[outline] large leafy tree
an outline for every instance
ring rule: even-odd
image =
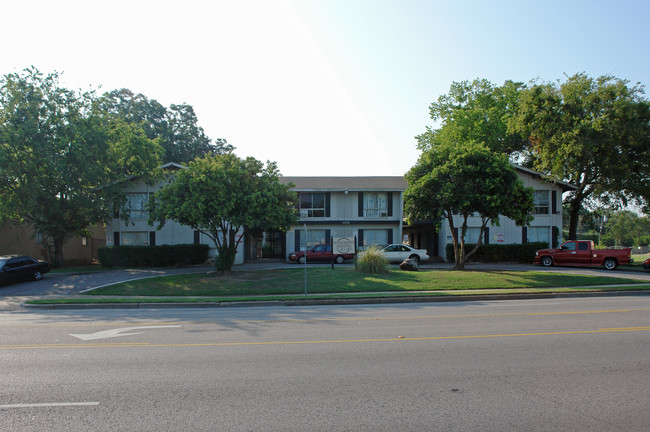
[[[446,220],[453,234],[458,228],[459,236],[453,235],[455,269],[462,270],[467,259],[478,250],[488,224],[499,225],[499,215],[507,216],[519,225],[526,225],[532,220],[533,202],[533,190],[524,186],[506,156],[495,153],[482,144],[473,142],[441,144],[434,146],[423,152],[417,163],[406,175],[408,187],[405,193],[405,212],[411,220]],[[481,228],[478,242],[472,250],[467,250],[465,240],[468,227],[468,218],[477,215],[481,220]],[[460,219],[460,227],[455,224],[456,214]]]
[[[498,86],[484,79],[476,79],[472,81],[453,82],[448,93],[439,97],[436,102],[430,104],[430,117],[436,122],[441,124],[439,128],[427,127],[426,132],[418,136],[418,147],[422,150],[426,150],[442,142],[449,143],[480,142],[495,152],[502,154],[515,155],[523,151],[526,146],[526,141],[517,131],[507,129],[507,119],[516,113],[520,91],[524,88],[523,84],[510,81],[506,81],[502,86]]]
[[[54,245],[54,263],[59,267],[63,262],[63,243],[74,235],[85,235],[88,227],[107,218],[112,210],[112,202],[119,202],[124,199],[117,189],[110,185],[130,175],[139,175],[146,179],[150,179],[160,163],[159,157],[162,151],[156,141],[147,138],[141,129],[101,110],[93,92],[80,93],[60,87],[58,73],[44,75],[33,67],[20,73],[9,74],[0,79],[0,219],[11,219],[27,223]]]
[[[234,148],[224,139],[217,139],[213,142],[205,133],[202,127],[198,126],[198,120],[192,106],[187,104],[172,104],[167,108],[154,99],[150,99],[142,94],[136,94],[126,88],[105,93],[102,98],[101,104],[104,109],[120,116],[129,123],[141,126],[148,138],[153,139],[158,138],[160,144],[164,149],[163,162],[174,162],[178,163],[187,162],[207,154],[221,154],[232,150]]]
[[[607,219],[605,226],[605,233],[602,238],[603,243],[608,245],[623,246],[647,246],[650,239],[650,218],[646,216],[641,216],[629,210],[625,210],[612,213]]]
[[[561,82],[537,84],[522,91],[517,114],[509,120],[509,130],[528,137],[535,169],[552,177],[564,180],[577,186],[577,190],[570,193],[567,199],[569,206],[569,239],[576,239],[580,211],[587,203],[626,204],[630,198],[647,207],[650,199],[650,105],[644,97],[644,88],[640,85],[630,86],[628,81],[609,76],[602,76],[596,79],[589,77],[585,74],[576,74]]]
[[[169,218],[206,234],[215,244],[218,256],[215,262],[216,268],[223,272],[230,272],[241,240],[238,234],[243,229],[256,228],[286,230],[297,222],[296,210],[297,196],[287,185],[280,184],[279,179],[280,174],[275,163],[267,162],[266,166],[261,162],[251,157],[241,159],[231,152],[221,155],[208,155],[190,162],[187,168],[176,172],[168,183],[153,195],[149,202],[151,223],[157,221],[162,226]]]

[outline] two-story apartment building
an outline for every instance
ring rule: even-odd
[[[543,178],[541,174],[522,166],[514,165],[516,172],[525,185],[534,189],[534,219],[528,226],[518,227],[511,219],[501,216],[498,226],[489,225],[484,233],[482,244],[518,244],[530,242],[547,242],[550,247],[556,247],[561,237],[562,219],[562,194],[567,191],[576,190],[575,186],[562,182],[552,182]],[[455,232],[450,232],[448,221],[441,221],[440,230],[436,231],[433,221],[419,222],[404,227],[404,233],[408,238],[408,243],[417,248],[428,249],[430,256],[445,257],[447,244],[453,243],[453,236],[458,236],[458,229],[462,224],[462,216],[455,214],[454,219]],[[469,217],[468,222],[469,228],[465,238],[466,243],[476,243],[480,234],[481,217]]]
[[[127,201],[125,207],[121,209],[116,208],[113,217],[106,225],[106,246],[145,246],[187,244],[206,244],[210,246],[210,257],[214,256],[216,249],[213,241],[207,236],[200,232],[172,220],[168,220],[162,228],[158,229],[157,224],[150,225],[148,221],[149,215],[147,209],[148,197],[162,187],[165,182],[160,182],[153,185],[149,185],[137,178],[132,178],[122,183],[122,189],[126,196]],[[178,170],[184,168],[181,164],[169,163],[161,167],[169,176]],[[239,247],[234,264],[241,264],[244,260],[243,247]],[[121,212],[128,212],[128,221],[121,217]]]
[[[375,244],[402,243],[403,209],[403,194],[407,185],[406,180],[402,177],[381,176],[383,177],[280,177],[283,184],[294,184],[293,190],[298,193],[298,202],[299,220],[297,225],[291,228],[286,234],[286,254],[297,251],[302,248],[330,242],[331,237],[339,237],[356,238],[359,247]]]

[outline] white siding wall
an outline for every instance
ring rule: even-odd
[[[155,245],[194,244],[194,230],[189,227],[169,220],[160,230],[156,230],[158,224],[148,225],[147,216],[143,214],[143,217],[137,217],[131,220],[127,223],[120,219],[113,219],[106,225],[106,246],[114,246],[114,233],[119,232],[121,243],[124,244],[124,240],[129,238],[144,239],[146,245],[149,245],[149,233],[155,231]],[[140,182],[130,182],[123,190],[125,194],[138,193],[143,193],[150,194],[162,187],[162,182],[152,187]],[[208,237],[202,234],[200,234],[200,244],[206,244],[210,246],[209,257],[214,257],[216,250],[214,242]],[[238,249],[235,261],[235,264],[242,264],[244,261],[243,240]]]
[[[517,172],[526,187],[531,187],[536,190],[549,190],[549,213],[544,215],[535,215],[534,220],[530,223],[529,228],[546,227],[548,228],[547,238],[538,240],[548,242],[549,246],[552,244],[552,235],[553,231],[552,227],[555,226],[561,231],[562,223],[562,191],[560,187],[548,182]],[[499,226],[488,225],[489,229],[489,244],[521,244],[522,240],[522,227],[518,227],[513,221],[504,217],[500,217],[499,222]],[[448,223],[445,219],[442,223],[439,235],[439,254],[442,258],[446,256],[446,245],[453,242],[452,232],[450,232]],[[468,227],[480,227],[481,221],[479,217],[470,217],[468,220]],[[454,226],[460,230],[462,223],[462,217],[457,214],[454,218]],[[556,191],[556,213],[553,215],[552,195],[552,191]]]
[[[286,237],[287,253],[296,252],[296,230],[301,231],[301,243],[304,247],[304,237],[305,221],[308,222],[307,231],[320,231],[329,230],[332,237],[359,237],[359,230],[392,230],[392,243],[401,243],[402,237],[403,203],[403,193],[399,191],[349,191],[346,195],[345,191],[309,190],[297,190],[297,192],[314,193],[330,193],[330,217],[313,217],[300,219],[297,225],[291,228],[287,233]],[[373,193],[375,192],[390,192],[392,204],[392,216],[367,217],[359,216],[359,193]]]

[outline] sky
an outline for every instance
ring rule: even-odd
[[[0,0],[3,17],[0,33],[0,76],[34,66],[44,73],[61,72],[63,85],[71,89],[108,91],[125,87],[166,105],[186,103],[194,107],[200,125],[212,139],[223,138],[233,145],[238,156],[275,161],[284,176],[401,176],[415,164],[419,155],[415,137],[436,124],[429,117],[429,105],[448,92],[452,83],[482,77],[498,85],[507,80],[526,82],[531,80],[556,81],[583,71],[593,77],[609,75],[650,86],[650,33],[647,29],[650,13],[649,0],[478,1],[398,0],[128,0],[96,1],[56,0]]]

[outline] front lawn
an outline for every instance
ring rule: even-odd
[[[444,291],[453,290],[483,290],[500,289],[519,290],[535,288],[551,288],[630,284],[642,282],[611,277],[572,275],[544,272],[512,271],[460,271],[439,270],[415,272],[405,272],[398,270],[391,270],[385,275],[370,275],[356,272],[350,268],[338,268],[334,271],[329,268],[308,268],[307,275],[307,290],[308,294],[325,293],[344,293]],[[209,296],[213,297],[282,295],[305,294],[305,273],[303,269],[276,269],[278,270],[236,271],[229,275],[193,275],[171,276],[127,282],[90,291],[88,295],[133,296],[183,296],[194,297]]]

